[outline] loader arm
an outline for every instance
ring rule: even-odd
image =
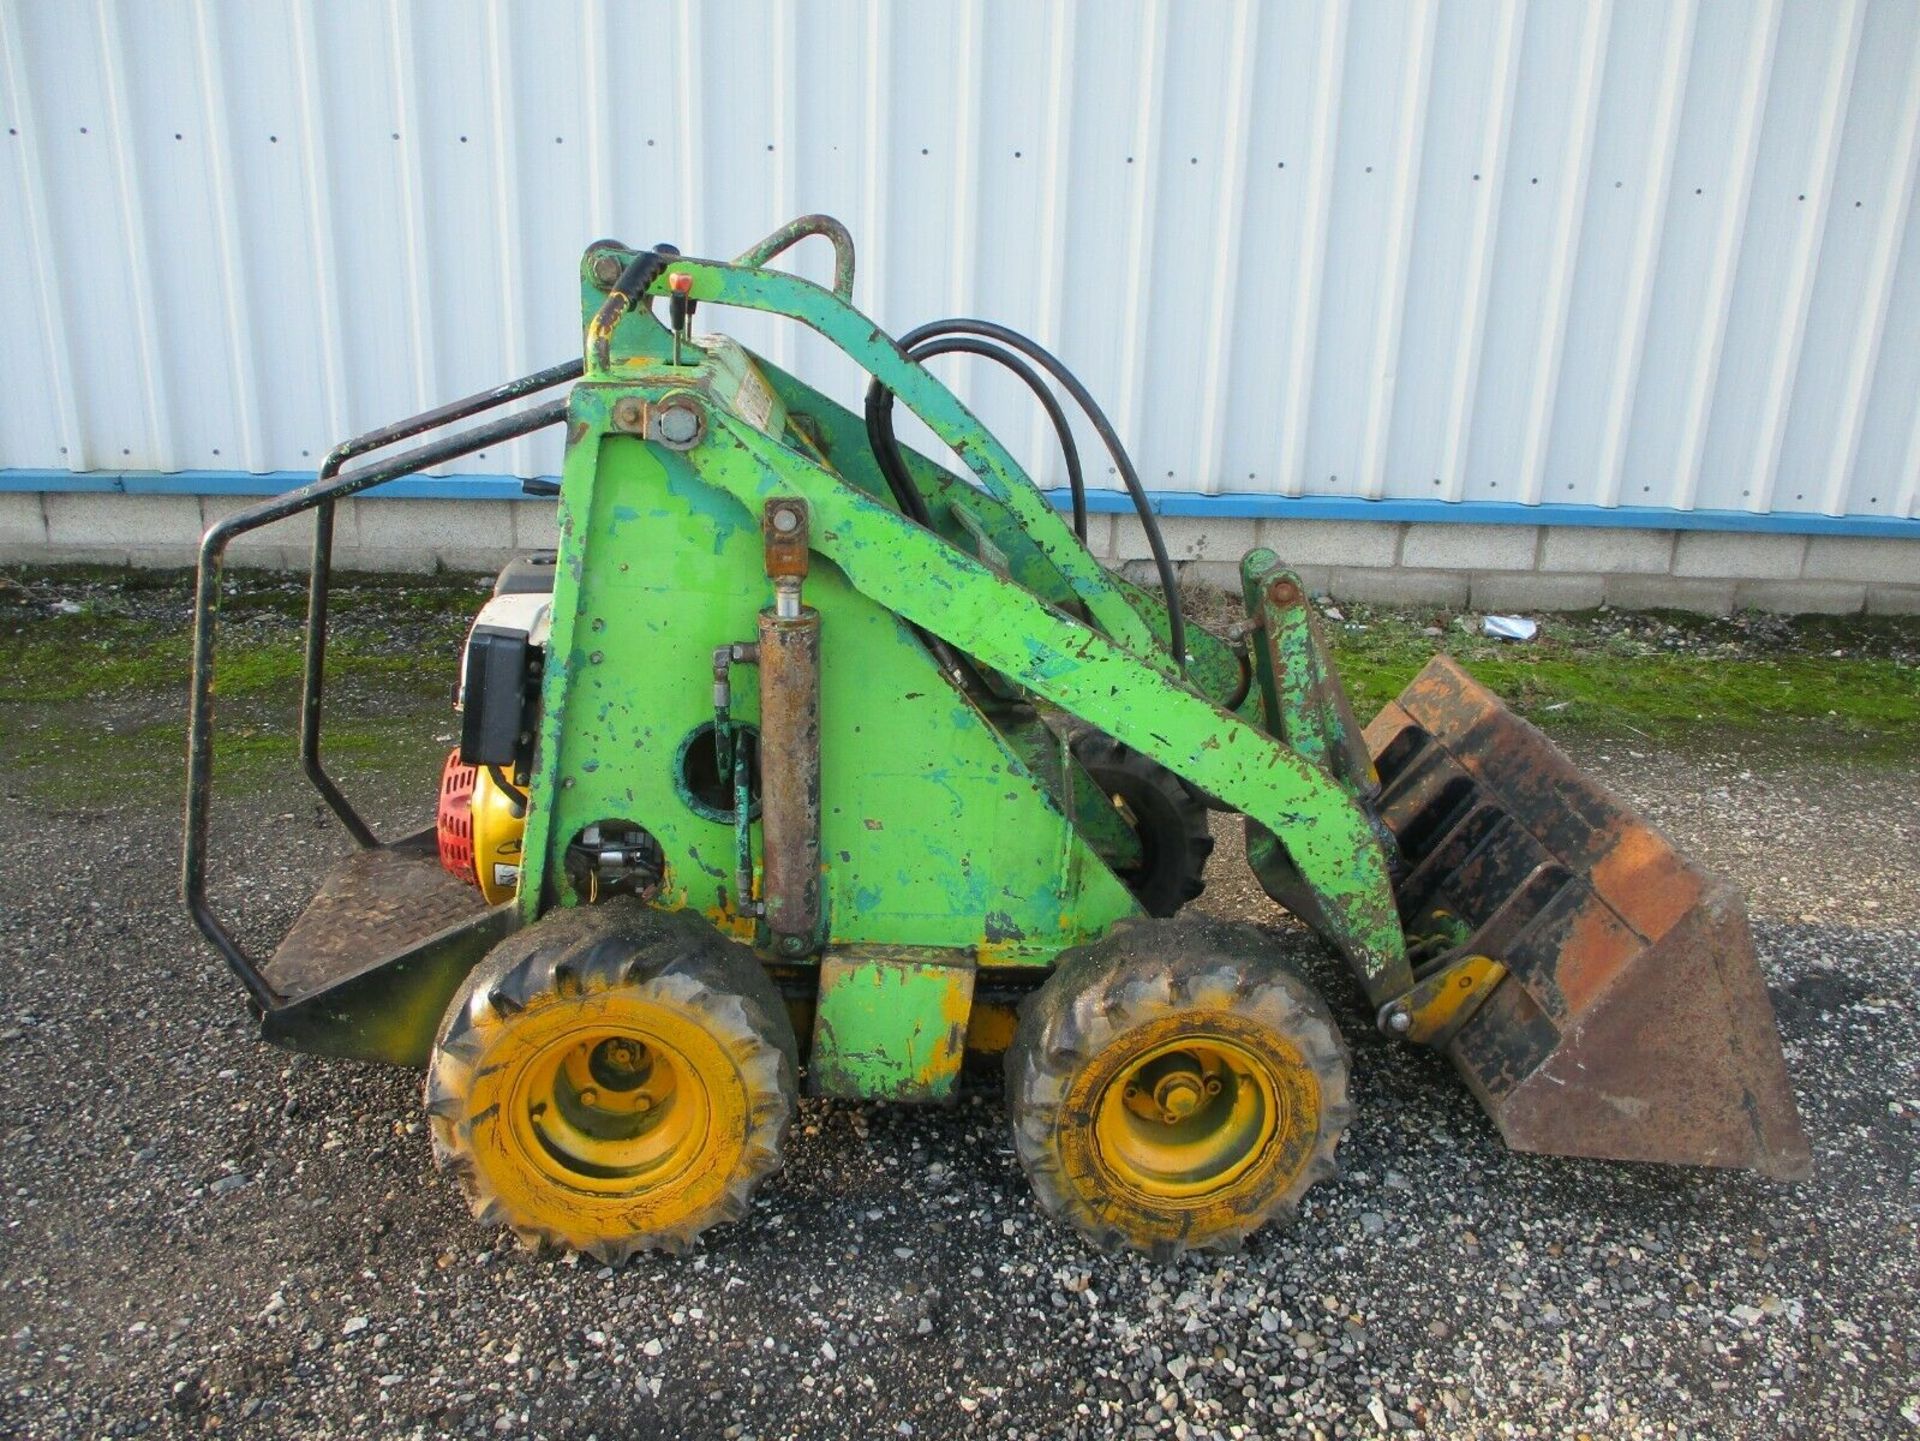
[[[733,263],[678,257],[653,287],[653,295],[665,296],[669,277],[690,277],[689,298],[793,318],[815,330],[895,394],[964,462],[988,493],[1014,514],[1023,530],[1072,588],[1102,631],[1143,663],[1166,674],[1178,674],[1179,666],[1129,599],[1126,588],[1088,550],[997,439],[944,384],[904,352],[885,331],[836,293],[792,274]],[[588,359],[587,379],[631,383],[642,372],[658,373],[658,341],[652,336],[638,354],[622,353],[630,328],[658,326],[642,312],[624,323],[603,368]]]
[[[1374,988],[1412,984],[1385,858],[1365,810],[1343,786],[1278,741],[1084,624],[1060,612],[945,541],[724,411],[709,406],[709,422],[726,441],[699,447],[687,457],[697,476],[755,512],[770,495],[798,495],[811,509],[814,549],[837,565],[857,589],[1075,716],[1131,745],[1207,793],[1285,837],[1304,879],[1322,895],[1329,938]],[[589,385],[575,390],[572,422],[590,431],[607,429],[604,397]]]

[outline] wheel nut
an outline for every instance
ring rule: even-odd
[[[598,1090],[590,1086],[581,1090],[578,1097],[581,1104],[591,1106],[597,1104],[598,1098]]]
[[[1198,1107],[1201,1097],[1200,1089],[1186,1079],[1166,1086],[1162,1098],[1163,1109],[1170,1120],[1182,1119],[1192,1114]]]

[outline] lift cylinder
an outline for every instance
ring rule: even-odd
[[[820,616],[813,608],[799,605],[797,615],[782,617],[772,608],[759,614],[760,748],[764,914],[775,951],[794,957],[810,952],[819,944],[821,923],[820,809],[821,785],[819,644]]]

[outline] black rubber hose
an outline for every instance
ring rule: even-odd
[[[496,764],[487,766],[488,773],[495,784],[513,803],[516,819],[526,815],[530,799],[528,793],[519,789],[509,781],[501,766]]]
[[[1149,500],[1132,461],[1111,422],[1083,384],[1063,363],[1034,341],[1003,325],[973,318],[956,318],[927,323],[900,337],[896,344],[910,355],[925,342],[944,335],[963,334],[978,335],[1002,343],[1036,361],[1064,387],[1086,415],[1103,442],[1129,494],[1149,544],[1167,609],[1170,646],[1181,674],[1186,670],[1185,622],[1176,578]],[[892,405],[892,394],[876,379],[869,387],[867,402],[870,441],[876,433],[871,418]],[[893,456],[880,459],[884,471],[890,458],[905,475],[895,446]]]
[[[1018,375],[1041,401],[1053,424],[1067,465],[1073,495],[1076,536],[1085,544],[1086,524],[1084,479],[1078,448],[1064,410],[1042,378],[1014,354],[982,340],[960,337],[928,343],[914,352],[914,359],[928,359],[943,353],[970,353],[993,359]],[[869,446],[903,514],[931,530],[931,519],[925,499],[909,473],[893,427],[893,393],[876,382],[869,387],[865,407]],[[943,641],[920,627],[914,628],[948,674],[958,679],[965,673],[959,655]]]
[[[902,514],[928,529],[932,528],[931,517],[923,496],[909,474],[898,444],[892,437],[890,414],[892,394],[875,379],[867,391],[864,408],[869,447]]]
[[[1022,381],[1040,402],[1052,425],[1065,462],[1072,501],[1073,524],[1076,536],[1085,544],[1088,521],[1084,475],[1081,458],[1069,418],[1050,387],[1035,370],[1010,351],[980,339],[958,336],[921,344],[908,353],[920,362],[943,354],[960,353],[976,355],[995,361]],[[900,455],[892,424],[893,406],[886,401],[889,393],[882,389],[876,416],[886,452],[896,457]],[[870,433],[870,445],[877,438]],[[876,455],[883,446],[875,445]]]

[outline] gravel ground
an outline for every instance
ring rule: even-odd
[[[280,1054],[255,1041],[235,990],[185,920],[175,894],[176,819],[168,787],[89,811],[47,802],[48,777],[9,777],[0,843],[0,1434],[41,1436],[157,1434],[839,1437],[1904,1435],[1920,1432],[1916,1143],[1920,1136],[1916,978],[1920,973],[1920,776],[1824,756],[1716,747],[1697,755],[1589,739],[1575,753],[1708,865],[1744,885],[1816,1158],[1812,1181],[1788,1188],[1750,1177],[1508,1155],[1444,1062],[1377,1037],[1342,972],[1257,892],[1225,827],[1203,908],[1275,924],[1276,942],[1327,990],[1354,1049],[1356,1114],[1338,1183],[1316,1189],[1296,1231],[1258,1235],[1241,1255],[1162,1266],[1096,1254],[1037,1214],[1014,1161],[997,1097],[934,1110],[806,1102],[783,1171],[763,1189],[749,1222],[713,1233],[691,1259],[643,1258],[617,1273],[583,1260],[530,1255],[475,1227],[431,1164],[413,1074]],[[223,816],[219,891],[262,947],[289,923],[340,840],[290,774]],[[431,776],[383,772],[358,783],[388,826],[423,817]]]

